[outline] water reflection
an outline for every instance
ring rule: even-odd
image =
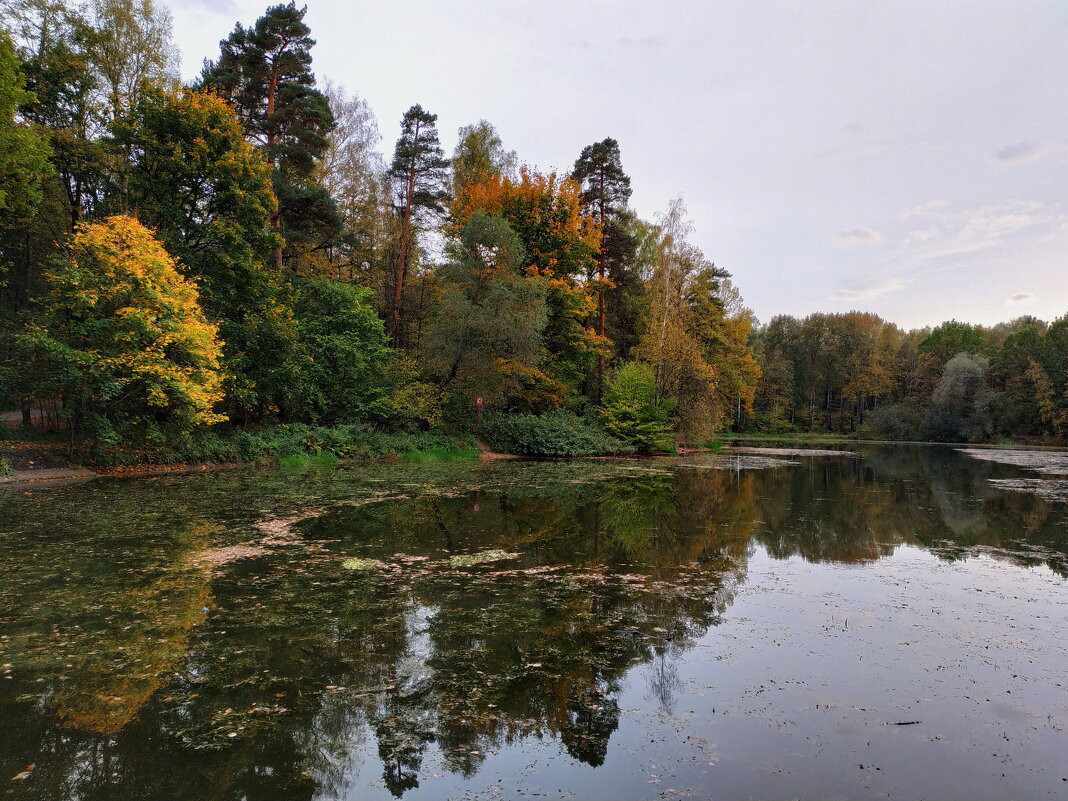
[[[620,691],[643,664],[652,711],[675,716],[682,686],[676,664],[728,611],[757,544],[777,559],[798,556],[812,562],[870,564],[905,544],[930,549],[945,559],[961,559],[978,549],[1021,565],[1044,564],[1067,576],[1065,504],[996,489],[987,479],[1019,475],[1017,469],[969,459],[946,449],[889,447],[867,450],[861,458],[820,458],[763,470],[721,471],[698,459],[678,465],[505,465],[420,472],[398,467],[296,480],[250,475],[87,485],[41,496],[3,498],[0,662],[10,679],[0,682],[0,740],[8,744],[0,763],[10,776],[33,770],[11,786],[20,798],[287,798],[340,797],[378,781],[397,798],[420,787],[430,752],[455,777],[475,777],[490,755],[518,744],[555,740],[577,762],[601,767],[621,724]],[[256,521],[311,506],[324,510],[248,558],[219,566],[201,558],[208,548],[256,541]],[[457,566],[449,558],[494,550],[520,557]],[[387,567],[356,571],[341,567],[350,556],[382,561]],[[374,493],[401,485],[405,498],[363,505]]]

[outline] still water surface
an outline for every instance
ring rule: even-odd
[[[399,464],[290,475],[260,472],[118,480],[0,496],[0,791],[14,799],[164,799],[589,798],[1068,798],[1068,515],[1064,477],[971,457],[951,448],[864,447],[857,456],[775,458],[706,456],[651,462]]]

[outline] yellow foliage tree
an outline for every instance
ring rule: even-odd
[[[222,400],[221,345],[215,327],[204,318],[195,281],[182,276],[173,260],[150,230],[128,216],[117,216],[79,226],[69,242],[70,260],[49,275],[49,288],[40,322],[27,334],[33,354],[49,366],[42,373],[50,377],[37,389],[38,395],[62,397],[71,428],[73,445],[80,444],[87,434],[93,443],[112,444],[135,438],[159,442],[201,424],[211,424],[226,419],[213,409]]]
[[[727,411],[736,408],[750,412],[760,371],[747,342],[752,328],[752,315],[741,303],[740,294],[727,279],[729,274],[709,262],[699,249],[686,241],[689,228],[682,203],[676,199],[659,225],[659,255],[647,285],[650,296],[650,324],[634,353],[655,367],[658,396],[677,398],[676,424],[678,437],[685,443],[703,444],[714,434]]]
[[[1048,373],[1037,360],[1032,357],[1028,359],[1029,366],[1025,374],[1033,386],[1041,420],[1052,434],[1054,438],[1062,439],[1068,436],[1068,411],[1059,410],[1055,401],[1056,390]],[[1068,386],[1063,396],[1068,398]]]

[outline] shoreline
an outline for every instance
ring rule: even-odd
[[[251,461],[154,463],[148,462],[121,465],[77,464],[58,454],[59,446],[51,443],[13,442],[0,445],[0,457],[9,458],[15,452],[17,465],[8,475],[0,476],[0,487],[16,487],[20,485],[58,485],[100,478],[130,478],[222,472],[277,466],[277,460],[263,459]],[[1058,445],[979,443],[952,443],[920,441],[853,440],[842,437],[782,435],[735,436],[722,436],[722,452],[748,453],[783,450],[776,444],[817,445],[824,444],[940,447],[1061,452],[1068,451],[1068,446]],[[495,452],[484,443],[476,441],[478,463],[505,461],[647,461],[678,458],[696,454],[718,452],[712,448],[680,448],[677,454],[667,453],[565,457],[541,457]],[[338,466],[352,466],[388,462],[419,461],[405,457],[421,451],[408,451],[372,457],[338,459]],[[445,459],[440,457],[426,461],[440,461]],[[30,467],[40,461],[43,465]]]

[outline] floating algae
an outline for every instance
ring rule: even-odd
[[[684,470],[723,470],[728,471],[751,470],[759,470],[798,465],[801,463],[791,459],[766,457],[751,455],[702,455],[693,461],[683,460],[674,465],[675,469]]]
[[[357,571],[368,571],[377,570],[386,566],[381,560],[357,557],[346,558],[342,563],[342,568]]]
[[[989,479],[990,483],[1002,489],[1011,491],[1032,493],[1046,500],[1053,501],[1068,501],[1068,481],[1056,480],[1027,478],[1029,479]]]
[[[1016,449],[994,449],[962,448],[957,450],[967,455],[971,458],[1016,466],[1046,475],[1063,476],[1068,475],[1068,452],[1060,451],[1047,451]]]
[[[491,562],[518,558],[522,554],[509,552],[497,549],[493,549],[470,554],[461,554],[455,555],[449,558],[448,562],[451,567],[464,567]]]

